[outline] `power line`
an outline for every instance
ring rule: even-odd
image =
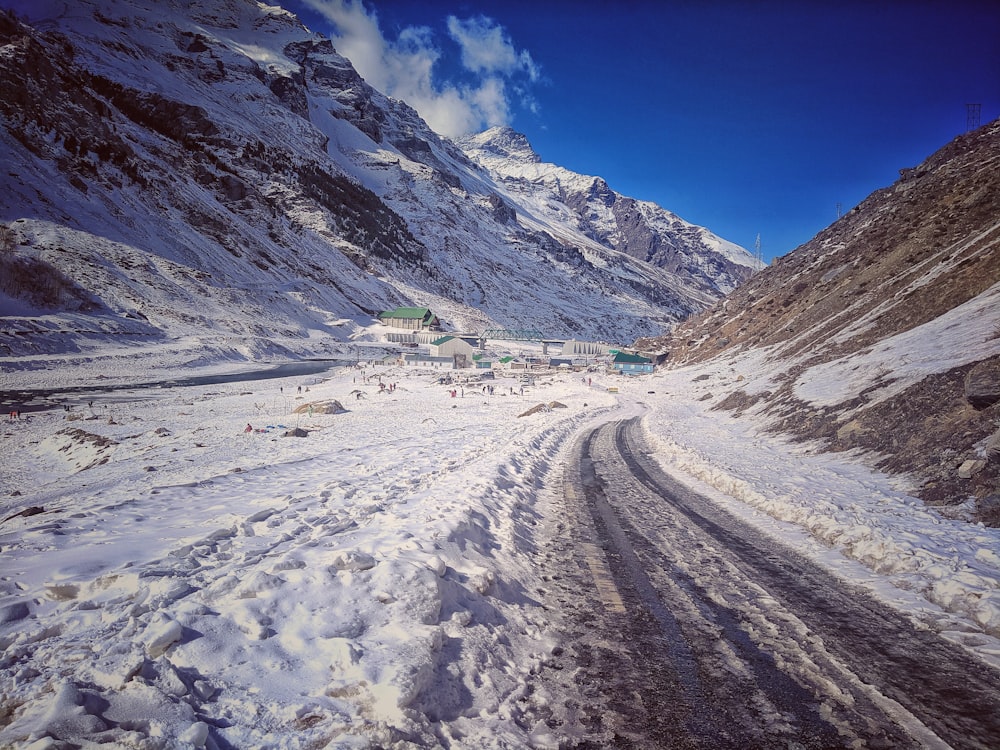
[[[981,123],[981,103],[967,103],[967,132],[979,128]]]

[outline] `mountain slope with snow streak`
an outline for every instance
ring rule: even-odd
[[[532,328],[549,334],[621,342],[664,331],[721,296],[738,278],[732,274],[708,275],[698,268],[716,266],[721,241],[700,229],[669,222],[642,231],[650,248],[674,242],[670,232],[681,232],[691,256],[681,264],[622,246],[613,238],[536,210],[537,198],[507,189],[451,142],[434,134],[411,108],[370,88],[324,37],[309,32],[289,12],[247,0],[222,0],[201,4],[120,0],[67,3],[50,0],[19,8],[0,19],[3,143],[8,167],[0,176],[0,217],[9,228],[14,259],[10,279],[0,290],[4,350],[11,367],[41,367],[53,352],[94,352],[91,340],[108,335],[139,351],[144,341],[186,340],[208,357],[240,359],[322,355],[353,339],[370,337],[375,313],[397,305],[433,305],[449,329]]]

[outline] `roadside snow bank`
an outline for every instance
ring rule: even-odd
[[[644,424],[658,448],[657,458],[668,472],[681,473],[710,491],[721,502],[734,499],[763,515],[755,520],[779,536],[789,532],[767,518],[794,525],[825,545],[864,565],[894,587],[888,598],[897,598],[899,591],[914,593],[948,613],[968,621],[964,624],[926,612],[922,615],[938,622],[938,627],[971,631],[964,641],[1000,658],[1000,591],[1000,530],[945,518],[899,487],[900,481],[876,472],[845,454],[809,453],[810,447],[767,435],[751,415],[733,418],[729,412],[709,411],[715,398],[707,397],[733,374],[701,367],[664,371],[630,387],[636,394],[655,389],[656,397],[644,396],[652,410]],[[993,637],[979,641],[972,633],[976,631]]]

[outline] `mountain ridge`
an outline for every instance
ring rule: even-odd
[[[908,477],[916,493],[931,505],[1000,526],[1000,450],[1000,395],[1000,119],[957,137],[915,167],[900,170],[899,181],[874,193],[810,241],[775,262],[707,310],[678,325],[667,337],[637,341],[638,346],[658,353],[671,367],[717,360],[738,373],[763,365],[768,375],[756,382],[729,380],[712,388],[713,402],[719,409],[762,416],[772,430],[832,451],[858,451],[877,468]]]
[[[51,298],[33,293],[23,274],[7,283],[0,298],[7,324],[0,343],[13,366],[41,366],[24,360],[35,351],[95,350],[98,336],[112,334],[123,341],[180,340],[233,357],[314,356],[338,350],[354,339],[374,336],[376,312],[402,304],[430,305],[449,328],[532,327],[556,334],[623,342],[665,330],[715,300],[754,269],[747,252],[721,262],[715,248],[725,242],[692,225],[642,223],[634,235],[684,249],[684,262],[661,266],[633,256],[583,225],[571,207],[539,211],[540,191],[511,190],[452,142],[434,134],[411,107],[371,88],[325,37],[308,31],[287,11],[243,0],[218,0],[193,8],[181,2],[44,2],[33,5],[26,23],[9,12],[1,19],[3,147],[12,157],[0,180],[0,214],[12,237],[13,255],[72,282],[73,295],[89,298],[89,309],[62,310]],[[686,237],[667,237],[673,225]]]

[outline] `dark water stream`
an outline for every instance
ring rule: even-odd
[[[88,396],[129,392],[142,389],[160,389],[233,383],[299,376],[314,375],[326,372],[335,367],[353,364],[354,359],[339,359],[335,360],[312,360],[283,363],[262,368],[229,373],[194,375],[186,377],[130,383],[120,381],[54,388],[7,390],[0,385],[0,406],[4,412],[17,408],[24,413],[44,410],[70,403],[86,401]]]

